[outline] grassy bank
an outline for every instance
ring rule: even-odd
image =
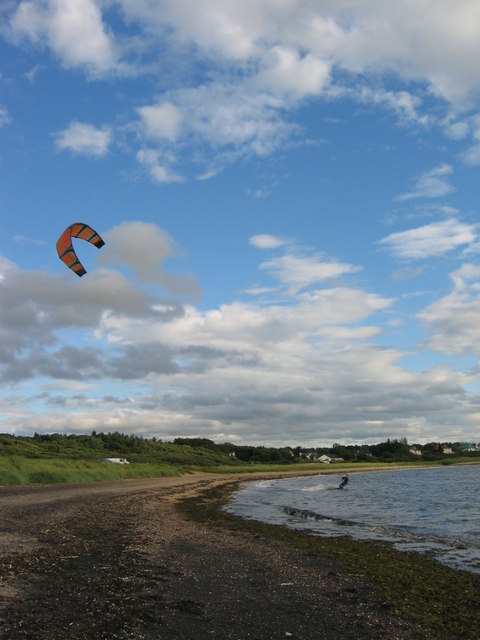
[[[358,471],[392,470],[403,467],[405,463],[342,463],[327,465],[318,463],[278,464],[262,464],[212,465],[210,460],[206,459],[204,464],[198,464],[198,460],[187,456],[181,461],[172,463],[139,461],[128,464],[111,464],[101,460],[60,457],[28,457],[16,455],[0,456],[0,485],[19,485],[88,482],[93,482],[124,479],[139,479],[181,475],[188,472],[199,471],[215,474],[251,474],[259,472],[276,473],[334,473],[346,470],[353,472]],[[435,463],[419,463],[411,466],[430,466]]]
[[[180,475],[185,471],[181,466],[147,463],[123,465],[91,460],[76,460],[61,458],[27,458],[20,456],[0,457],[0,485],[17,485],[87,482],[140,478],[150,478],[166,476]]]
[[[289,472],[333,472],[340,467],[309,463],[294,465],[264,465],[260,464],[252,465],[241,465],[234,467],[225,465],[209,466],[190,464],[173,464],[138,462],[126,465],[116,464],[111,464],[98,460],[86,460],[55,457],[51,458],[29,458],[21,456],[0,457],[0,485],[18,485],[109,481],[107,480],[152,478],[170,475],[175,476],[194,471],[200,471],[216,474],[242,474],[260,472],[270,472],[274,473]],[[392,468],[397,465],[379,465],[374,468]],[[363,468],[371,468],[373,465],[362,465]],[[362,468],[357,464],[358,471]]]
[[[405,464],[401,462],[377,463],[366,462],[340,463],[327,465],[314,462],[290,464],[219,464],[216,460],[212,461],[208,454],[203,458],[201,452],[193,456],[184,446],[183,457],[177,452],[173,458],[170,451],[166,461],[152,460],[138,456],[136,461],[126,465],[108,463],[99,459],[72,458],[63,456],[37,457],[18,455],[0,456],[0,485],[19,485],[106,481],[110,480],[151,478],[167,476],[176,476],[195,471],[200,471],[215,474],[251,474],[259,472],[278,473],[334,473],[342,471],[373,471],[392,470],[404,467],[426,467],[438,464],[434,462],[417,462]],[[469,463],[463,460],[463,464]]]
[[[389,543],[356,541],[346,536],[339,538],[325,538],[290,530],[283,526],[269,525],[239,518],[223,512],[221,508],[239,483],[233,483],[210,490],[199,497],[185,499],[177,506],[188,518],[266,538],[304,549],[309,553],[334,559],[338,564],[338,570],[350,574],[363,575],[375,588],[378,602],[392,615],[421,625],[422,633],[417,637],[426,640],[475,640],[480,637],[480,575],[452,570],[423,555],[396,551]]]
[[[480,462],[480,455],[469,458],[465,452],[460,455],[429,454],[421,457],[409,453],[408,444],[395,441],[388,441],[382,444],[389,449],[376,455],[364,453],[361,458],[358,447],[345,448],[345,458],[338,457],[339,463],[327,465],[315,461],[320,451],[285,447],[277,448],[258,446],[237,446],[230,443],[218,444],[206,438],[178,438],[171,442],[118,433],[99,433],[93,432],[89,435],[79,435],[59,433],[28,436],[16,436],[8,434],[0,434],[0,485],[97,481],[127,478],[142,478],[175,475],[194,470],[220,474],[265,472],[334,472],[341,469],[358,470],[374,469],[379,470],[396,468],[402,466],[420,466]],[[126,465],[111,465],[101,461],[106,458],[125,458],[132,464]],[[382,443],[370,448],[376,451]]]

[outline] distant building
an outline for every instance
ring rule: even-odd
[[[102,461],[105,462],[113,464],[129,464],[129,462],[127,459],[123,458],[103,458]]]
[[[415,447],[413,447],[409,449],[410,454],[417,456],[421,456],[422,455],[422,451],[419,449]]]

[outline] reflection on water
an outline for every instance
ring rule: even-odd
[[[308,531],[318,535],[336,536],[349,535],[357,539],[373,539],[391,542],[397,549],[430,554],[441,562],[455,568],[480,573],[480,542],[478,534],[480,523],[480,466],[473,465],[385,472],[364,472],[351,474],[348,488],[338,491],[340,477],[333,475],[315,476],[249,483],[234,495],[226,509],[240,516]]]

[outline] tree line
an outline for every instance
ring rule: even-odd
[[[23,455],[29,457],[38,457],[51,455],[98,458],[110,456],[121,456],[140,461],[145,460],[184,464],[215,465],[223,464],[236,465],[244,463],[293,464],[303,462],[314,462],[325,456],[332,460],[343,460],[348,462],[403,461],[425,460],[432,461],[465,456],[480,456],[480,449],[477,444],[460,442],[446,443],[409,444],[405,438],[391,439],[375,444],[348,445],[335,443],[331,446],[307,447],[299,445],[295,447],[277,447],[241,445],[230,443],[217,443],[207,438],[176,438],[171,442],[120,433],[98,433],[94,431],[90,434],[42,434],[36,433],[32,436],[16,436],[8,434],[0,434],[0,455]]]

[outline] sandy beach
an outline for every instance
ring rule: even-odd
[[[348,573],[334,560],[294,546],[286,540],[273,540],[254,531],[230,529],[213,520],[193,518],[181,506],[189,498],[190,510],[209,488],[265,477],[265,473],[240,477],[193,474],[180,477],[95,484],[28,487],[0,487],[0,637],[10,640],[24,638],[52,640],[77,639],[143,639],[202,640],[207,638],[240,640],[247,639],[357,640],[361,638],[399,640],[433,637],[411,622],[403,621],[382,605],[381,596],[363,576]]]

